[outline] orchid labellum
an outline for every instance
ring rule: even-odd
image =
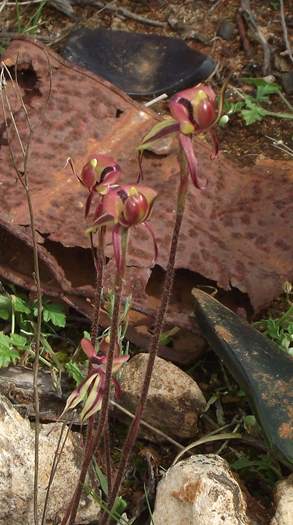
[[[112,234],[114,253],[116,263],[119,270],[124,263],[123,252],[121,244],[122,234],[131,227],[141,225],[145,227],[151,235],[154,244],[155,260],[157,257],[157,246],[152,228],[147,221],[150,215],[155,199],[158,193],[146,186],[140,185],[122,185],[110,189],[102,198],[96,210],[94,217],[94,226],[87,231],[91,232],[102,226],[113,225]]]
[[[60,417],[66,412],[75,408],[80,403],[84,401],[84,405],[80,417],[82,422],[86,421],[101,408],[104,390],[105,380],[105,374],[107,359],[107,350],[109,343],[106,337],[100,344],[101,355],[97,354],[91,342],[86,339],[81,339],[81,346],[84,352],[87,356],[91,365],[87,376],[71,394],[67,400],[65,408]],[[117,342],[116,352],[114,357],[112,373],[117,372],[122,365],[128,360],[129,356],[121,356],[119,346]],[[112,382],[114,386],[116,398],[120,396],[120,387],[118,381],[112,376]]]
[[[141,168],[142,153],[146,150],[150,149],[155,141],[174,133],[178,134],[178,139],[186,158],[190,175],[195,186],[200,189],[204,189],[206,185],[205,181],[201,180],[198,171],[198,163],[196,155],[193,148],[192,137],[197,134],[208,132],[212,139],[214,146],[214,155],[216,156],[218,152],[218,143],[216,135],[212,128],[216,123],[218,119],[218,115],[216,111],[216,95],[211,87],[200,83],[198,86],[180,92],[172,97],[169,102],[169,108],[172,118],[169,118],[157,124],[153,128],[144,138],[142,143],[139,147],[139,159]]]
[[[119,165],[111,158],[104,155],[96,155],[87,162],[83,168],[80,176],[78,177],[80,181],[89,191],[89,195],[86,202],[85,211],[85,216],[88,215],[94,194],[97,193],[100,195],[106,194],[110,187],[116,185],[121,175],[121,170]]]

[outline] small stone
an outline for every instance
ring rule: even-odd
[[[34,524],[33,507],[34,459],[34,432],[31,428],[28,420],[21,417],[11,404],[4,396],[0,396],[0,473],[0,525],[30,525]],[[50,491],[45,525],[60,524],[76,486],[79,476],[82,450],[78,434],[69,431]],[[62,427],[61,423],[41,426],[39,441],[39,474],[38,507],[39,522],[41,522],[42,515],[50,474],[55,452]],[[90,497],[83,496],[77,518],[77,523],[86,524],[97,518],[100,509]]]
[[[286,94],[291,95],[293,94],[293,71],[288,72],[284,73],[281,76],[281,82]]]
[[[275,493],[276,511],[275,515],[272,520],[270,525],[292,525],[293,517],[293,473],[288,478],[281,481],[277,483]]]
[[[188,375],[173,364],[157,357],[155,363],[147,402],[143,417],[145,421],[174,438],[191,438],[195,436],[197,432],[197,425],[198,417],[205,407],[206,402],[204,397],[196,382]],[[134,356],[130,361],[126,363],[122,370],[120,380],[120,384],[122,391],[120,402],[124,407],[131,411],[135,411],[140,394],[145,371],[148,358],[148,354],[141,353]],[[158,439],[158,435],[154,436]]]
[[[223,20],[220,24],[217,31],[217,36],[221,37],[223,39],[229,41],[234,39],[236,26],[235,25],[231,20]]]
[[[156,525],[244,525],[253,525],[246,513],[247,507],[246,500],[226,461],[219,456],[210,454],[193,456],[176,464],[169,469],[163,479],[158,484],[153,520]]]

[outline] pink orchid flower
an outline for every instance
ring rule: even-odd
[[[89,372],[87,376],[70,395],[68,399],[65,407],[60,417],[70,410],[74,409],[79,403],[84,402],[84,406],[80,415],[81,421],[84,422],[88,419],[101,408],[105,383],[105,374],[107,359],[107,351],[109,344],[106,337],[100,344],[100,352],[103,355],[98,355],[91,342],[86,339],[81,339],[81,346],[84,352],[87,356],[91,364]],[[120,351],[119,344],[117,343],[114,357],[112,373],[116,373],[124,363],[128,360],[129,356],[121,356]],[[116,399],[120,396],[121,390],[118,381],[112,376],[112,382],[114,386]]]
[[[88,215],[94,194],[97,193],[100,195],[106,194],[110,187],[116,185],[121,175],[121,170],[119,165],[110,157],[103,155],[96,155],[87,162],[83,168],[81,174],[78,178],[81,183],[88,189],[89,193],[85,207],[85,217]]]
[[[102,198],[97,207],[94,217],[94,224],[92,228],[89,228],[88,232],[93,232],[99,227],[113,225],[112,234],[115,261],[119,271],[124,263],[122,254],[121,237],[124,230],[134,226],[141,225],[145,227],[151,235],[153,242],[155,255],[154,260],[156,260],[158,251],[154,233],[147,221],[152,210],[153,204],[157,196],[157,192],[147,186],[139,185],[122,185],[112,188]]]
[[[172,118],[166,119],[154,126],[150,132],[145,136],[142,143],[139,147],[139,153],[140,173],[142,174],[141,164],[144,151],[151,148],[154,142],[171,134],[176,133],[183,151],[185,155],[192,180],[195,186],[200,189],[206,188],[206,181],[202,180],[198,172],[198,161],[194,149],[192,141],[192,137],[197,134],[208,132],[210,134],[214,147],[214,157],[218,152],[218,143],[216,135],[212,127],[216,124],[218,117],[216,110],[216,95],[211,87],[200,83],[198,86],[179,92],[170,99],[169,103],[169,107]]]

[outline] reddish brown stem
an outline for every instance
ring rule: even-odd
[[[103,400],[97,429],[88,440],[81,469],[79,480],[73,497],[67,510],[66,514],[63,519],[61,525],[74,525],[83,486],[90,463],[95,452],[100,444],[108,414],[112,374],[113,361],[119,327],[120,306],[122,297],[123,281],[126,264],[126,258],[128,231],[124,230],[122,234],[123,266],[116,272],[115,283],[115,298],[111,326],[109,349],[107,358],[107,362],[105,374],[105,382]]]
[[[161,304],[157,314],[154,331],[150,344],[148,361],[143,384],[140,399],[135,414],[135,416],[130,427],[122,450],[120,463],[118,469],[115,479],[112,492],[108,501],[109,510],[112,509],[119,492],[121,484],[128,461],[139,431],[141,420],[147,399],[151,379],[157,353],[159,348],[160,338],[162,332],[165,315],[168,307],[172,291],[174,276],[175,261],[180,231],[183,218],[188,184],[188,179],[186,175],[186,161],[181,153],[179,157],[181,172],[181,180],[177,200],[177,205],[176,216],[169,255],[169,257],[161,300]],[[110,518],[109,514],[104,513],[101,518],[100,525],[108,525]]]
[[[112,475],[111,454],[111,445],[110,440],[109,423],[108,418],[105,423],[104,436],[104,452],[106,467],[106,474],[108,486],[108,494],[107,499],[111,493],[112,487]]]
[[[96,252],[91,236],[91,245],[93,253],[94,262],[96,269],[96,285],[94,301],[94,307],[92,323],[91,330],[91,342],[94,348],[95,348],[98,332],[99,322],[99,318],[102,296],[103,279],[104,261],[104,247],[105,229],[104,227],[100,229],[99,235],[98,248]]]

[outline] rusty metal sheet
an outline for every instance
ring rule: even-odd
[[[84,212],[85,190],[78,184],[65,164],[68,157],[72,157],[78,171],[93,153],[111,154],[123,168],[126,181],[135,181],[137,174],[136,146],[158,117],[151,111],[136,103],[114,86],[90,73],[69,64],[52,51],[27,39],[20,39],[13,42],[3,58],[8,66],[17,65],[19,82],[34,131],[29,162],[32,193],[37,228],[44,249],[62,270],[68,283],[67,297],[92,296],[94,276],[87,239],[84,234]],[[209,181],[208,189],[203,193],[190,186],[188,201],[176,263],[177,268],[185,268],[214,281],[225,290],[234,287],[248,294],[255,311],[264,308],[280,291],[284,281],[293,277],[292,266],[292,236],[289,231],[292,220],[292,173],[289,162],[268,161],[265,165],[239,168],[221,154],[217,161],[210,161],[210,150],[202,140],[194,143],[200,159],[200,167]],[[159,265],[165,270],[174,214],[175,195],[178,179],[176,152],[174,148],[165,156],[147,155],[144,162],[146,183],[160,193],[151,218],[159,246]],[[0,109],[0,147],[1,209],[11,228],[25,229],[29,221],[23,193],[15,179],[7,145],[7,135]],[[128,262],[128,277],[135,304],[147,308],[149,298],[145,290],[151,271],[152,247],[143,230],[138,227],[132,234]],[[16,121],[23,139],[27,136],[27,123],[22,109],[9,81],[8,89]],[[172,317],[180,323],[180,306],[175,304]],[[20,159],[19,148],[10,124],[15,154]],[[106,283],[110,282],[113,270],[111,262],[106,271]],[[182,309],[181,318],[188,324],[188,310]],[[14,266],[11,261],[10,277],[13,281]]]

